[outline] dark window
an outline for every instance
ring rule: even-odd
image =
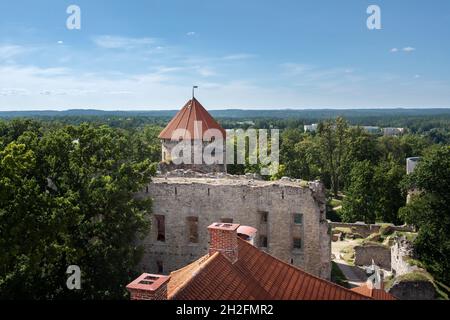
[[[187,218],[188,228],[189,242],[192,243],[198,243],[198,217],[189,217]]]
[[[268,212],[264,211],[261,211],[259,212],[260,216],[261,220],[260,218],[261,223],[267,223],[268,221]]]
[[[156,221],[157,231],[157,241],[165,242],[165,216],[163,215],[154,215]]]
[[[157,270],[158,275],[159,274],[162,274],[164,272],[163,263],[161,260],[157,260],[159,261],[156,261],[157,267],[158,272]]]
[[[265,248],[267,248],[268,244],[267,236],[263,235],[260,235],[259,237],[260,247]]]
[[[221,218],[221,222],[224,223],[233,223],[233,219],[231,218]]]
[[[293,241],[293,248],[296,249],[301,249],[302,247],[302,243],[301,238],[294,238]]]
[[[294,216],[294,223],[297,224],[302,224],[303,222],[303,214],[295,213]]]

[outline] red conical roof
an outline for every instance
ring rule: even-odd
[[[203,135],[207,129],[217,129],[221,131],[224,139],[226,135],[225,131],[214,119],[208,112],[200,103],[197,99],[193,98],[194,99],[189,100],[185,105],[175,116],[161,132],[159,135],[159,139],[165,139],[170,140],[174,131],[178,129],[184,129],[189,133],[192,140],[194,139],[194,124],[197,120],[201,122],[202,130]],[[187,136],[182,138],[187,138]]]

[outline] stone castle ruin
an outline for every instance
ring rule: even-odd
[[[253,175],[238,176],[227,174],[225,161],[211,164],[173,164],[171,151],[180,140],[195,145],[194,121],[201,121],[204,130],[212,128],[225,132],[194,97],[177,114],[160,134],[162,142],[162,159],[158,174],[146,188],[137,197],[151,197],[153,201],[152,228],[150,233],[144,241],[144,255],[140,265],[142,271],[160,274],[166,274],[181,268],[205,255],[208,251],[208,241],[207,226],[215,222],[234,223],[250,227],[248,230],[256,230],[256,234],[252,234],[254,245],[281,260],[299,267],[319,277],[329,279],[331,271],[331,234],[325,215],[325,194],[323,185],[319,181],[310,182],[286,178],[275,181],[264,181]],[[178,129],[189,131],[188,137],[180,138]],[[199,144],[202,148],[206,145],[202,140]],[[174,132],[176,137],[172,139]]]

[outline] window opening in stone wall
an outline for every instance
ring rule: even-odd
[[[188,231],[189,239],[188,239],[190,243],[197,243],[199,242],[198,231],[198,217],[188,217],[187,219],[188,227]]]
[[[156,261],[157,267],[157,272],[158,274],[162,274],[164,272],[163,263],[161,260],[157,260],[159,261]]]
[[[295,213],[294,216],[294,224],[302,224],[303,222],[303,214],[297,213]]]
[[[268,212],[264,211],[260,211],[259,213],[260,217],[260,222],[263,223],[267,223],[268,221]]]
[[[302,247],[302,243],[301,238],[295,237],[297,238],[293,238],[293,248],[296,249],[301,249]]]
[[[157,233],[157,241],[165,242],[166,237],[165,236],[165,216],[163,215],[154,215],[155,219],[156,219]]]
[[[267,248],[268,244],[268,241],[267,236],[263,235],[260,235],[259,237],[259,241],[260,247],[265,248]]]

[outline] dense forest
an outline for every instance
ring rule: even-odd
[[[152,204],[132,196],[152,180],[161,152],[158,135],[173,113],[111,113],[92,111],[61,113],[54,112],[29,114],[1,113],[0,128],[0,298],[49,298],[122,299],[126,294],[123,286],[136,276],[134,269],[141,253],[134,240],[148,232]],[[450,187],[450,110],[434,109],[429,111],[396,109],[391,112],[377,110],[344,112],[332,110],[307,111],[301,110],[255,112],[242,110],[216,111],[218,121],[226,128],[281,128],[280,155],[280,169],[278,173],[265,179],[276,179],[286,176],[308,180],[321,179],[327,188],[328,198],[327,216],[330,220],[376,222],[406,223],[416,226],[420,232],[414,244],[422,261],[438,279],[450,284]],[[83,290],[68,291],[65,287],[67,265],[83,265]],[[406,127],[406,132],[398,137],[367,133],[359,125]],[[412,156],[423,157],[413,175],[406,175],[405,159]],[[231,173],[259,172],[258,164],[229,167]],[[423,191],[406,207],[406,192],[413,188]],[[320,125],[315,133],[304,133],[303,125],[318,121]]]

